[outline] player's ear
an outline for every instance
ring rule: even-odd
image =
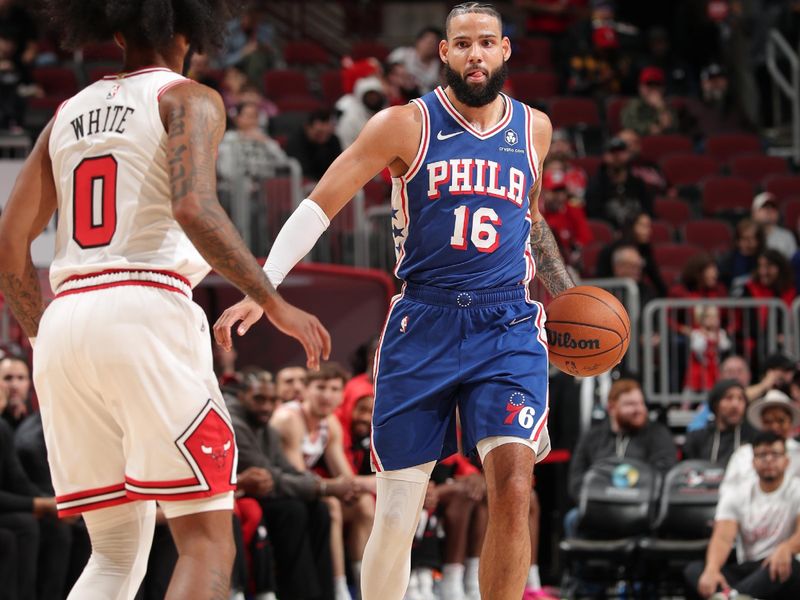
[[[512,53],[511,48],[510,40],[507,36],[503,36],[501,43],[503,53],[504,61],[508,61]]]
[[[443,63],[447,63],[447,56],[449,48],[447,40],[440,40],[439,47],[439,52],[440,58]]]

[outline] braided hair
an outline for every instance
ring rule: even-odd
[[[138,46],[160,49],[167,47],[176,33],[184,34],[195,51],[204,52],[220,47],[224,40],[227,20],[236,14],[240,2],[236,0],[42,0],[42,11],[49,25],[62,36],[62,43],[66,49],[74,49],[91,42],[100,42],[108,40],[117,32],[121,33],[129,42]]]

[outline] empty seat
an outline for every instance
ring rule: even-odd
[[[592,233],[592,239],[593,243],[607,244],[613,241],[614,237],[614,232],[610,225],[604,221],[593,219],[588,220],[589,227]]]
[[[669,244],[655,244],[653,248],[655,259],[659,266],[664,266],[675,269],[682,269],[689,259],[699,253],[703,252],[703,249],[695,245],[687,244],[667,243]]]
[[[679,198],[669,198],[661,197],[654,200],[654,212],[656,217],[670,223],[674,228],[679,228],[691,218],[691,208],[687,202]]]
[[[622,129],[621,114],[628,102],[632,101],[632,97],[625,97],[617,96],[608,98],[606,102],[605,113],[606,124],[608,130],[612,135],[615,134]]]
[[[782,213],[783,211],[783,225],[787,228],[795,232],[800,218],[800,197],[789,197],[784,203]]]
[[[591,278],[595,276],[598,259],[600,253],[605,246],[603,243],[591,243],[582,250],[582,261],[583,265],[582,272],[582,276]]]
[[[117,74],[120,70],[119,68],[111,65],[101,66],[90,67],[87,71],[87,83],[93,83],[107,76],[111,76]]]
[[[584,170],[589,178],[594,177],[602,163],[602,158],[598,156],[587,156],[583,157],[570,159],[569,161],[573,166],[578,167]]]
[[[725,221],[717,219],[701,219],[686,222],[683,228],[683,234],[684,240],[688,243],[696,245],[701,247],[712,254],[720,254],[731,250],[733,246],[733,233],[730,224]]]
[[[375,40],[362,40],[353,43],[350,51],[350,55],[353,60],[359,60],[369,58],[375,58],[384,63],[390,51],[384,44]]]
[[[692,149],[692,141],[688,136],[677,134],[664,134],[660,135],[655,135],[645,136],[641,138],[641,155],[644,160],[656,162],[669,154],[680,153],[691,153]]]
[[[596,127],[600,125],[599,113],[595,101],[586,98],[568,97],[561,97],[551,100],[549,107],[549,115],[555,128],[563,127],[584,126],[591,126]]]
[[[745,178],[754,184],[760,184],[768,175],[785,174],[789,171],[787,161],[783,158],[758,154],[751,154],[747,155],[737,155],[730,160],[730,167],[732,175]]]
[[[57,97],[62,99],[74,95],[78,90],[78,82],[74,69],[67,67],[38,67],[33,70],[33,78],[36,83],[41,86],[47,96],[52,97]]]
[[[517,72],[510,75],[510,82],[514,91],[514,96],[521,101],[533,105],[540,104],[542,100],[555,96],[558,92],[558,77],[555,73],[549,72]]]
[[[303,66],[326,65],[332,62],[332,55],[321,46],[315,42],[309,41],[287,41],[284,46],[284,57],[288,65],[293,66]]]
[[[765,190],[773,194],[777,199],[779,203],[790,197],[800,197],[800,176],[788,174],[774,174],[769,176],[762,182]]]
[[[758,153],[762,151],[762,147],[760,139],[756,135],[739,133],[721,134],[709,136],[705,144],[705,150],[707,154],[723,162],[727,162],[728,159],[738,154],[751,153]]]
[[[509,64],[514,68],[533,67],[543,69],[549,69],[552,67],[551,50],[551,41],[546,38],[524,38],[516,40],[513,44],[513,53]]]
[[[282,97],[276,101],[276,105],[281,112],[294,111],[309,112],[323,108],[323,103],[313,96],[305,94],[303,95],[293,95]]]
[[[724,215],[740,215],[750,213],[753,197],[753,186],[748,180],[738,177],[712,176],[703,183],[702,192],[702,211],[705,216]]]
[[[99,62],[110,62],[122,64],[123,52],[121,48],[113,41],[98,43],[97,42],[88,44],[82,47],[82,55],[84,63]]]
[[[661,169],[669,184],[675,186],[697,185],[706,177],[717,174],[720,166],[717,160],[708,156],[680,153],[682,154],[671,154],[661,159],[660,164]]]
[[[653,220],[651,224],[651,242],[655,244],[662,243],[670,243],[674,241],[674,228],[669,222],[660,220]]]
[[[287,69],[283,70],[276,69],[267,71],[264,75],[263,83],[266,96],[273,100],[277,100],[285,96],[300,95],[308,95],[310,91],[307,76],[301,71]]]
[[[343,96],[342,73],[341,69],[336,69],[323,72],[320,76],[320,80],[323,97],[326,103],[333,106],[339,98]]]

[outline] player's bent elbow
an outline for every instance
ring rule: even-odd
[[[183,227],[193,224],[202,213],[202,208],[200,200],[195,194],[191,193],[178,200],[172,202],[172,214],[176,221]]]

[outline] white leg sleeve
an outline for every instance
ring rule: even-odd
[[[155,501],[140,501],[91,511],[83,514],[92,544],[92,554],[82,574],[68,596],[68,600],[133,600],[145,574],[154,532],[156,510]]]
[[[410,551],[425,496],[430,475],[435,465],[433,461],[423,465],[400,470],[377,473],[377,497],[374,524],[363,556],[361,586],[362,600],[401,600],[406,592],[410,574]]]

